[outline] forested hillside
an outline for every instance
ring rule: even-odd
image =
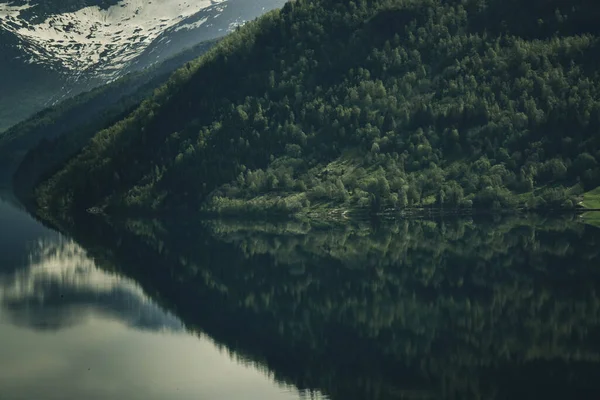
[[[174,70],[204,53],[217,42],[208,41],[185,51],[157,65],[140,72],[132,73],[109,84],[80,95],[49,108],[14,126],[5,133],[0,134],[0,185],[9,183],[15,173],[16,189],[20,192],[31,191],[34,184],[43,176],[63,165],[66,161],[80,150],[94,134],[125,117],[139,106],[141,102],[167,81]],[[41,141],[40,151],[33,150],[18,169],[28,151],[36,147]]]
[[[281,212],[286,214],[322,207],[366,208],[372,210],[421,206],[495,208],[538,208],[575,207],[580,194],[600,185],[600,24],[600,3],[590,1],[536,0],[525,3],[496,0],[297,0],[237,30],[201,59],[175,73],[169,81],[131,115],[97,135],[79,155],[37,189],[38,204],[46,210],[84,210],[92,205],[117,210],[205,209],[220,212]]]

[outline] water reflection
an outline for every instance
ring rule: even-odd
[[[113,319],[133,328],[160,331],[183,331],[183,324],[174,316],[165,312],[147,298],[138,285],[115,274],[99,270],[83,249],[73,241],[60,238],[53,240],[39,240],[29,255],[29,267],[17,271],[12,274],[0,275],[0,305],[4,311],[4,318],[19,326],[42,330],[56,330],[84,323],[93,315]]]
[[[217,221],[199,222],[131,220],[102,224],[75,235],[110,265],[138,281],[148,293],[156,293],[162,304],[180,317],[190,329],[206,333],[231,351],[272,371],[277,380],[307,390],[320,390],[335,399],[466,398],[565,398],[577,392],[578,398],[599,398],[600,388],[594,376],[600,376],[600,299],[596,291],[600,286],[600,230],[579,223],[575,218],[549,219],[530,217],[483,221],[455,220],[403,221],[374,225],[367,223],[325,228],[302,223],[273,224],[262,222]]]
[[[31,244],[42,238],[53,239],[58,238],[58,234],[46,228],[23,211],[17,208],[13,204],[15,201],[10,195],[0,189],[0,273],[14,271],[28,266],[28,258]]]
[[[189,217],[159,220],[135,219],[105,221],[92,217],[69,228],[75,241],[51,237],[36,242],[24,268],[6,269],[0,275],[0,344],[0,387],[0,397],[48,398],[47,393],[69,388],[60,398],[179,398],[234,399],[329,398],[333,400],[441,399],[527,399],[600,398],[600,229],[584,225],[575,217],[548,218],[526,217],[485,220],[454,219],[348,223],[337,226],[251,221],[196,221]]]
[[[0,399],[100,399],[113,398],[136,399],[256,399],[279,400],[322,397],[314,391],[299,391],[294,386],[276,381],[271,372],[261,364],[229,350],[201,331],[187,328],[179,317],[158,304],[161,294],[153,291],[151,299],[138,283],[118,272],[126,268],[114,264],[111,248],[104,248],[93,257],[77,243],[46,229],[24,214],[0,203],[0,221],[11,221],[10,225],[0,223],[0,237],[8,239],[0,242],[0,383]],[[139,249],[131,248],[132,255]]]

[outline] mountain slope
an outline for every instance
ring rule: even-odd
[[[292,213],[324,206],[360,207],[377,211],[392,207],[418,207],[436,204],[445,207],[574,207],[576,194],[600,184],[600,87],[598,26],[586,22],[589,15],[598,15],[600,6],[589,2],[536,1],[525,13],[499,13],[500,0],[445,1],[376,0],[355,2],[306,0],[288,3],[281,12],[273,12],[226,38],[219,46],[189,68],[178,71],[169,82],[131,116],[99,134],[82,153],[39,188],[39,206],[51,210],[83,210],[92,206],[145,211],[181,208],[231,212],[247,211]]]
[[[137,71],[174,55],[184,49],[204,41],[224,35],[234,27],[258,16],[266,10],[283,5],[284,0],[262,0],[250,3],[240,0],[197,0],[186,2],[171,0],[152,2],[140,0],[101,0],[55,1],[29,0],[23,1],[0,2],[0,42],[4,55],[0,59],[0,72],[13,79],[2,82],[3,93],[8,94],[12,101],[0,101],[0,131],[36,110],[93,87],[110,81],[132,71]],[[37,97],[20,91],[24,87],[38,87]],[[47,87],[43,82],[53,81],[54,85]],[[15,107],[14,99],[18,100],[19,107]],[[20,71],[21,67],[29,70]],[[33,81],[35,85],[27,83]]]
[[[17,191],[23,193],[29,192],[35,183],[45,174],[54,170],[79,151],[96,132],[111,125],[126,116],[157,88],[166,82],[174,70],[204,53],[215,44],[216,40],[202,43],[144,71],[131,73],[108,84],[66,100],[58,105],[44,110],[11,128],[0,137],[0,185],[10,182],[18,167],[21,167],[14,177]],[[33,149],[42,141],[46,150],[49,145],[54,149],[50,152],[46,151],[37,152],[34,150],[27,160],[20,165],[28,151]]]

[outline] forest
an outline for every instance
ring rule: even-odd
[[[296,0],[236,30],[203,56],[178,70],[131,114],[95,135],[78,154],[37,185],[34,196],[40,209],[52,213],[82,211],[94,206],[107,212],[153,213],[174,210],[203,211],[221,214],[292,215],[322,209],[361,209],[375,211],[430,207],[450,209],[557,209],[578,207],[585,195],[600,185],[600,24],[600,3],[582,0],[534,0],[525,4],[496,0]],[[52,152],[52,146],[41,144],[36,153]]]

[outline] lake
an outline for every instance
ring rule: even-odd
[[[599,399],[600,391],[600,229],[582,223],[576,215],[550,219],[541,216],[350,222],[342,225],[230,220],[203,221],[193,218],[104,220],[92,215],[69,226],[69,236],[48,229],[8,202],[1,202],[0,215],[0,399],[357,399]]]

